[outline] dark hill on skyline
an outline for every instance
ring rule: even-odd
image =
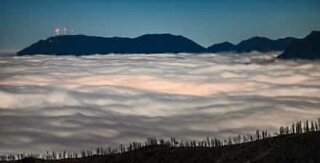
[[[272,40],[268,38],[264,37],[255,37],[242,41],[237,45],[236,46],[236,50],[238,53],[249,52],[254,50],[257,51],[261,52],[278,51],[283,51],[291,42],[295,38],[285,38],[276,40]]]
[[[207,48],[209,52],[215,53],[220,52],[228,52],[235,51],[235,47],[236,47],[235,45],[229,42],[225,42],[221,43],[215,44],[211,46],[210,46]]]
[[[109,38],[99,37],[80,35],[68,35],[51,37],[45,40],[41,40],[22,50],[17,53],[19,55],[49,54],[52,55],[80,55],[101,54],[120,53],[124,54],[133,53],[184,53],[182,52],[191,53],[199,53],[206,52],[207,50],[193,41],[186,38],[182,36],[178,36],[169,34],[148,34],[135,38],[129,38],[115,37]]]
[[[306,59],[311,60],[316,59],[320,59],[320,31],[314,31],[309,34],[309,35],[302,39],[298,39],[293,41],[282,54],[277,57],[280,59]]]
[[[228,42],[221,43],[212,45],[213,46],[208,47],[209,51],[214,53],[223,52],[233,52],[242,53],[254,51],[262,52],[279,51],[283,51],[290,44],[292,40],[296,39],[291,37],[280,39],[274,40],[264,37],[252,37],[252,38],[245,40],[241,41],[238,45],[234,45]]]
[[[113,53],[118,54],[126,54],[135,53],[140,54],[163,53],[201,53],[210,52],[214,53],[225,52],[233,52],[242,53],[254,51],[262,52],[279,51],[283,51],[295,38],[288,38],[273,40],[263,37],[254,37],[243,41],[236,45],[226,42],[215,44],[207,48],[205,48],[191,40],[185,37],[169,34],[146,34],[136,38],[116,37],[100,37],[80,35],[66,35],[50,37],[45,40],[41,40],[18,52],[17,55],[34,55],[38,54],[57,55],[80,55],[103,54],[109,54]]]

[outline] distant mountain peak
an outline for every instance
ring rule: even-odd
[[[282,54],[277,57],[280,59],[305,59],[309,60],[320,59],[320,31],[312,31],[311,33],[304,38],[302,39],[297,39],[293,41],[292,42],[285,50]]]
[[[185,37],[166,33],[167,34],[148,34],[140,36],[135,38],[117,37],[102,37],[79,35],[66,35],[50,37],[45,40],[41,40],[22,50],[17,53],[19,55],[33,55],[37,54],[60,55],[80,55],[101,54],[120,53],[118,54],[141,53],[178,53],[182,52],[191,53],[200,53],[207,52],[207,49],[203,47],[189,39]]]
[[[312,39],[320,37],[320,31],[312,31],[310,34],[305,37],[305,39]]]
[[[226,41],[219,44],[224,45],[228,45],[233,46],[235,45],[229,42]]]
[[[266,37],[258,36],[254,36],[256,37],[252,37],[248,39],[242,41],[242,42],[245,41],[259,40],[272,40]]]
[[[122,37],[104,37],[80,35],[62,35],[50,37],[45,40],[41,40],[22,50],[17,53],[19,55],[33,55],[37,54],[60,55],[81,55],[100,54],[121,53],[125,54],[134,53],[199,53],[210,52],[214,53],[221,52],[235,52],[242,53],[254,51],[264,52],[277,51],[284,51],[292,41],[297,39],[290,37],[282,38],[275,40],[273,40],[266,37],[257,36],[241,41],[239,44],[235,45],[229,42],[224,42],[212,45],[207,48],[205,48],[191,40],[181,35],[175,35],[168,33],[158,33],[156,34],[145,34],[134,38]],[[311,39],[314,37],[318,37],[320,31],[314,31],[305,39]]]
[[[224,42],[216,44],[215,44],[211,46],[208,47],[208,51],[213,52],[211,53],[221,52],[234,51],[235,49],[235,45],[229,42]]]
[[[289,37],[276,40],[268,39],[270,38],[257,36],[241,41],[239,44],[235,45],[228,42],[219,43],[208,47],[209,52],[235,52],[242,53],[254,51],[264,52],[275,51],[283,51],[290,43],[295,38]]]
[[[154,33],[150,34],[145,34],[137,37],[135,38],[148,37],[159,37],[163,36],[172,37],[178,37],[181,35],[174,35],[170,33]]]

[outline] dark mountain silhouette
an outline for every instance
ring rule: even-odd
[[[320,31],[314,31],[309,34],[309,35],[302,39],[298,39],[293,41],[285,50],[282,54],[278,56],[278,58],[283,59],[310,59],[308,60],[316,59],[320,59]]]
[[[82,35],[68,35],[51,37],[45,40],[41,40],[22,50],[17,53],[19,55],[50,54],[51,55],[80,55],[99,54],[122,53],[124,54],[129,53],[178,53],[182,52],[195,53],[200,53],[208,51],[201,46],[194,42],[182,36],[178,36],[169,34],[148,34],[135,38],[127,38],[115,37],[109,38],[88,36]]]
[[[236,51],[239,53],[254,51],[264,52],[275,51],[283,51],[291,42],[295,38],[285,38],[276,40],[272,40],[268,38],[264,37],[254,37],[247,40],[242,41],[237,45],[236,46]]]
[[[215,44],[207,48],[209,52],[215,53],[218,52],[223,52],[234,51],[235,49],[235,45],[231,43],[227,42],[225,42],[221,43]]]
[[[41,40],[22,50],[17,53],[19,55],[33,55],[37,54],[60,55],[79,55],[102,54],[106,54],[115,53],[119,54],[142,53],[150,54],[151,53],[180,53],[187,52],[185,53],[224,52],[228,52],[232,51],[240,53],[255,51],[263,52],[274,51],[282,51],[287,47],[294,38],[288,38],[273,40],[263,37],[254,37],[243,41],[236,45],[226,42],[215,44],[207,48],[203,47],[191,40],[182,36],[167,34],[146,34],[136,38],[114,37],[107,38],[103,37],[88,36],[82,35],[67,35],[51,37],[45,40]]]
[[[274,40],[264,37],[252,37],[252,38],[245,40],[241,41],[238,45],[234,45],[228,42],[221,43],[212,45],[213,46],[208,47],[208,51],[213,53],[218,52],[233,52],[242,53],[254,51],[263,52],[278,51],[282,51],[290,44],[292,40],[296,39],[291,37],[275,40]]]

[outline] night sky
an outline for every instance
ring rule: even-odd
[[[320,0],[271,0],[267,1],[249,0],[228,0],[224,1],[212,0],[187,0],[183,1],[167,0],[116,1],[106,0],[38,0],[1,0],[0,5],[0,52],[13,52],[25,47],[41,39],[45,39],[53,34],[54,28],[66,28],[74,31],[73,34],[80,34],[102,36],[108,37],[113,36],[135,37],[143,34],[152,33],[171,33],[185,36],[195,41],[204,46],[208,46],[214,43],[225,41],[236,43],[244,39],[254,36],[266,36],[272,38],[277,38],[289,36],[300,37],[307,35],[311,31],[320,29]]]

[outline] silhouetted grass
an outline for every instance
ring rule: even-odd
[[[98,148],[94,151],[84,150],[80,153],[70,153],[64,152],[60,153],[48,152],[41,158],[36,154],[30,155],[22,154],[1,156],[1,160],[7,160],[1,162],[36,163],[98,163],[102,162],[119,163],[136,163],[141,162],[160,163],[165,162],[172,163],[183,162],[181,163],[196,162],[218,162],[225,163],[258,162],[267,163],[286,162],[316,163],[320,162],[320,119],[316,122],[312,121],[300,122],[295,123],[288,127],[280,127],[279,133],[270,134],[268,131],[258,131],[252,135],[242,135],[230,138],[225,140],[213,139],[208,138],[202,141],[180,141],[173,138],[166,140],[152,138],[148,138],[146,142],[142,143],[135,142],[125,146],[121,145],[117,148]]]

